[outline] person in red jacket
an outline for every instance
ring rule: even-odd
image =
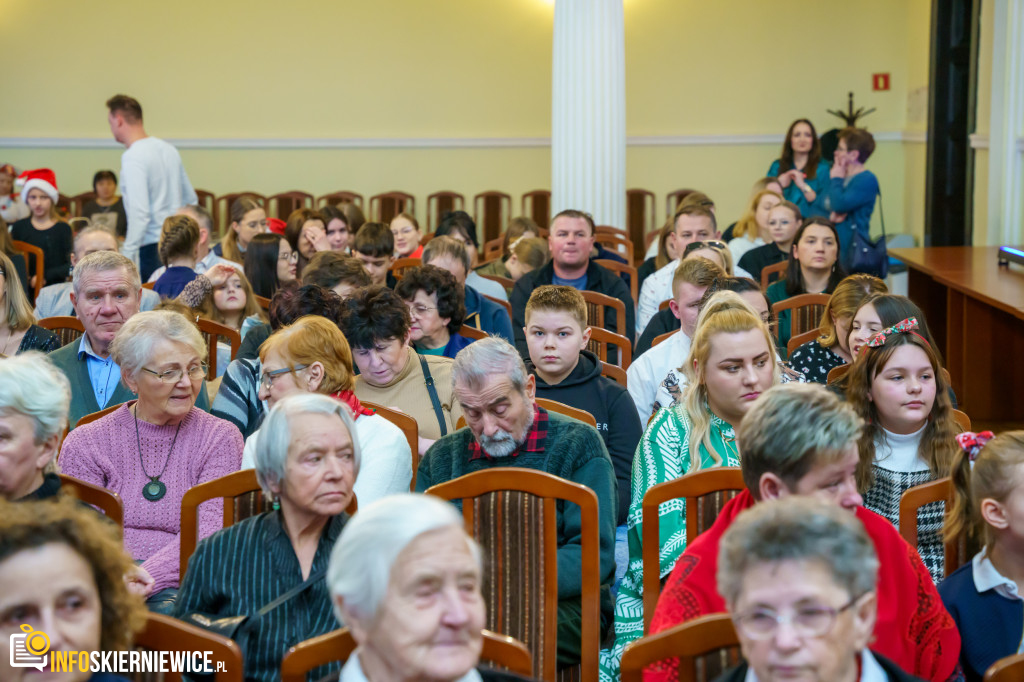
[[[737,516],[760,501],[802,494],[841,506],[856,515],[873,543],[880,565],[877,585],[878,611],[870,650],[881,655],[911,675],[935,682],[961,678],[959,666],[960,636],[916,550],[906,543],[888,520],[864,508],[856,483],[858,461],[857,442],[863,423],[853,410],[821,385],[792,383],[774,387],[765,392],[744,418],[737,434],[746,489],[725,505],[715,523],[686,549],[671,573],[653,616],[651,634],[704,615],[726,612],[726,605],[716,586],[720,540]],[[644,682],[669,682],[679,679],[674,659],[647,668]]]

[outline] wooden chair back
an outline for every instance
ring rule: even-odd
[[[399,191],[392,191],[370,196],[370,212],[376,222],[381,222],[388,225],[395,216],[404,212],[415,216],[415,196]]]
[[[982,682],[1019,682],[1024,679],[1024,654],[1016,654],[997,660],[986,672]]]
[[[632,356],[632,349],[629,341],[625,336],[611,332],[599,327],[591,327],[591,336],[588,345],[588,349],[595,353],[601,361],[621,367],[624,371],[630,367]]]
[[[500,283],[507,290],[511,290],[515,285],[515,280],[508,278],[495,275],[490,275],[479,273],[481,277]]]
[[[607,234],[597,233],[595,236],[595,242],[616,253],[626,259],[628,264],[632,264],[636,263],[634,255],[635,252],[633,242],[618,234]]]
[[[701,617],[634,641],[625,648],[621,662],[621,682],[642,682],[644,670],[653,664],[660,673],[676,668],[678,682],[711,682],[728,669],[740,663],[741,657],[738,637],[729,614],[721,613]]]
[[[39,319],[36,324],[48,330],[55,332],[59,336],[61,347],[80,338],[84,333],[84,326],[78,318],[73,316],[56,316]]]
[[[83,215],[84,211],[84,207],[87,203],[96,199],[96,193],[92,191],[87,191],[70,197],[70,203],[72,215],[77,217]]]
[[[12,247],[23,254],[26,265],[26,272],[29,273],[29,277],[35,276],[35,284],[31,287],[33,292],[32,303],[38,298],[39,293],[45,282],[45,259],[43,249],[23,241],[17,240],[11,240]],[[30,257],[34,258],[35,267],[33,269]]]
[[[539,189],[527,192],[522,195],[521,204],[521,214],[531,218],[536,224],[542,228],[546,228],[550,225],[551,219],[551,192],[548,190]]]
[[[362,405],[373,410],[379,415],[401,429],[409,445],[411,453],[412,475],[409,491],[414,492],[419,461],[418,446],[418,424],[415,418],[407,414],[379,404],[367,401],[361,401]]]
[[[254,294],[254,297],[259,306],[265,311],[269,312],[270,303],[271,299],[266,297],[260,296]]]
[[[61,220],[67,221],[73,217],[73,209],[71,197],[62,193],[58,193],[58,199],[54,206]]]
[[[207,379],[211,381],[217,378],[218,374],[217,347],[218,342],[222,340],[231,346],[231,361],[236,358],[241,342],[241,338],[238,331],[205,318],[199,318],[196,323],[207,345],[208,354],[207,359],[208,364]]]
[[[155,281],[151,282],[147,282],[141,284],[142,289],[154,290],[155,286]]]
[[[590,425],[596,429],[597,422],[593,415],[581,409],[575,408],[560,402],[543,398],[535,398],[536,403],[545,410],[567,416]],[[456,426],[458,430],[468,425],[464,416],[460,416]]]
[[[654,193],[644,189],[634,188],[626,190],[626,219],[627,231],[630,239],[633,243],[636,251],[640,253],[645,253],[649,244],[648,240],[650,234],[657,234],[655,199]]]
[[[498,298],[484,294],[480,294],[485,298],[494,303],[502,307],[506,312],[510,320],[512,319],[512,310],[511,305],[508,301]]]
[[[463,324],[459,331],[459,334],[467,338],[478,340],[484,339],[489,337],[489,334],[480,329]]]
[[[352,203],[360,208],[364,206],[364,196],[358,193],[349,191],[337,191],[331,193],[325,194],[318,197],[316,201],[318,206],[335,205],[346,202]]]
[[[739,467],[719,467],[689,473],[674,480],[658,484],[648,489],[642,499],[642,538],[644,631],[648,633],[660,592],[660,531],[659,506],[670,501],[674,508],[685,514],[687,545],[713,524],[724,505],[746,487]]]
[[[951,478],[947,476],[927,483],[911,487],[903,493],[900,499],[899,510],[899,533],[913,547],[918,547],[919,512],[925,512],[928,505],[944,504],[943,517],[947,519],[953,503],[954,491]],[[967,541],[965,537],[952,539],[944,544],[944,576],[948,577],[954,571],[969,560],[972,555],[968,553]],[[938,513],[937,509],[933,507],[931,513]]]
[[[828,373],[827,378],[827,384],[834,384],[843,378],[849,370],[851,366],[849,363],[832,368]]]
[[[971,420],[967,414],[957,409],[951,409],[951,417],[955,420],[962,431],[971,431]],[[942,372],[946,372],[945,368],[943,368]]]
[[[180,523],[180,577],[185,575],[189,559],[194,552],[198,541],[198,509],[200,504],[207,501],[221,499],[223,503],[223,527],[227,527],[239,521],[272,509],[272,500],[264,494],[258,483],[254,469],[244,469],[192,487],[182,496]],[[354,494],[346,512],[351,515],[357,511],[357,502]]]
[[[422,262],[420,258],[396,258],[390,268],[391,272],[396,279],[401,279],[404,275],[405,271],[413,267],[418,267],[422,265]]]
[[[653,347],[661,343],[666,340],[673,335],[681,331],[681,329],[674,331],[668,332],[657,336],[652,340],[651,347]]]
[[[289,215],[296,210],[303,208],[308,208],[312,209],[314,205],[314,198],[312,194],[300,191],[289,191],[272,195],[267,198],[267,215],[286,221]]]
[[[671,219],[682,200],[695,191],[694,189],[682,188],[666,194],[666,220]]]
[[[212,218],[213,222],[212,232],[209,237],[211,241],[217,237],[220,233],[216,212],[216,196],[211,192],[199,189],[195,189],[197,197],[197,204],[209,212]]]
[[[829,294],[803,294],[791,297],[773,305],[772,308],[776,316],[784,310],[791,310],[790,336],[796,336],[809,331],[818,329],[824,309],[830,299]],[[773,331],[777,340],[779,331],[777,326]]]
[[[289,648],[282,659],[280,682],[307,682],[307,675],[318,667],[336,662],[344,664],[358,645],[347,627],[339,629],[302,642]],[[520,642],[510,637],[483,630],[483,645],[480,660],[523,676],[530,676],[533,670],[532,657],[529,650]]]
[[[85,415],[77,422],[76,427],[84,425],[93,422],[106,416],[121,407],[125,403],[117,403],[119,404],[110,405],[103,409],[96,412]]]
[[[457,210],[464,210],[465,202],[465,198],[462,194],[452,191],[438,191],[427,196],[427,231],[431,233],[435,231],[441,220],[441,216],[447,212]]]
[[[62,490],[66,491],[83,502],[98,508],[113,522],[119,527],[123,529],[123,520],[124,512],[123,503],[118,493],[109,490],[66,474],[60,474]]]
[[[619,299],[592,291],[584,290],[580,292],[587,304],[587,322],[589,326],[596,327],[624,335],[633,333],[625,329],[626,325],[625,304]],[[616,312],[616,322],[615,329],[609,329],[606,323],[607,309],[610,308]]]
[[[818,338],[821,334],[820,330],[816,328],[808,331],[801,334],[792,336],[787,343],[787,355],[791,356],[796,349],[805,344]]]
[[[628,239],[628,234],[626,230],[609,225],[595,225],[595,230],[594,228],[595,235],[610,235],[619,237],[623,239]]]
[[[608,259],[594,259],[593,262],[621,275],[625,274],[629,276],[629,284],[631,296],[636,307],[638,303],[638,281],[639,281],[637,269],[631,265]]]
[[[760,284],[762,291],[766,291],[768,287],[773,281],[782,277],[788,266],[788,259],[766,267],[762,269],[760,279]]]
[[[169,616],[148,612],[145,628],[135,636],[134,648],[165,652],[181,652],[208,651],[212,653],[211,662],[215,670],[211,679],[215,682],[242,682],[244,677],[243,662],[243,653],[238,645],[232,640],[228,638]],[[185,678],[179,673],[168,672],[160,674],[163,682],[179,682]],[[148,679],[149,675],[141,674]]]
[[[530,469],[495,467],[432,486],[426,492],[448,500],[461,500],[466,530],[480,544],[485,568],[482,590],[487,608],[487,629],[513,637],[524,643],[533,655],[533,677],[553,681],[556,677],[558,583],[557,552],[558,536],[556,502],[570,502],[580,508],[581,529],[582,589],[581,680],[596,681],[600,635],[600,581],[598,507],[597,496],[591,489],[546,473]]]
[[[267,208],[267,199],[264,195],[253,192],[237,192],[218,196],[216,200],[216,211],[214,212],[215,220],[221,236],[229,229],[231,223],[230,212],[231,205],[239,198],[243,196],[248,196],[254,199],[259,205],[265,209]]]
[[[485,262],[491,261],[501,257],[503,253],[504,236],[500,236],[482,243],[482,257]]]
[[[497,191],[485,191],[474,196],[474,219],[482,237],[483,241],[488,241],[501,235],[511,217],[511,207],[512,203],[511,196],[503,192]]]
[[[659,305],[659,312],[664,310],[669,309],[671,303],[673,299],[667,299],[662,301]]]
[[[620,367],[616,365],[601,361],[601,375],[611,379],[615,381],[625,388],[628,388],[627,383],[628,380],[626,371]]]

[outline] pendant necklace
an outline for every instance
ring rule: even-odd
[[[166,485],[159,479],[165,472],[174,448],[181,426],[181,422],[179,422],[167,457],[164,464],[163,468],[157,476],[150,476],[146,470],[143,459],[138,425],[137,408],[137,403],[133,412],[140,463],[144,475],[149,479],[148,483],[144,485],[142,492],[144,498],[149,501],[154,502],[158,501],[163,498],[166,493]]]

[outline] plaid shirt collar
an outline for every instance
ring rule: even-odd
[[[530,452],[541,453],[545,451],[548,428],[548,413],[534,402],[534,421],[527,433],[525,442],[517,450],[512,453],[511,458],[522,452]],[[476,460],[482,457],[490,461],[495,459],[484,451],[475,437],[469,444],[470,461]]]

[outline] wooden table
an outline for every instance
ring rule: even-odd
[[[930,330],[942,354],[961,407],[975,422],[1024,422],[1024,301],[1024,266],[998,267],[998,247],[891,248],[888,253],[908,266],[908,295],[924,312]]]

